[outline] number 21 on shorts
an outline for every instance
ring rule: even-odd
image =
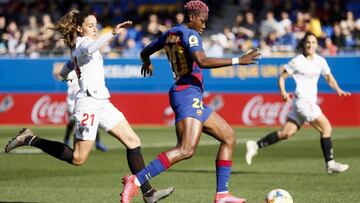
[[[83,116],[81,123],[81,125],[86,126],[89,124],[91,125],[89,126],[93,126],[94,120],[94,114],[90,114],[90,116],[88,113],[84,113]]]

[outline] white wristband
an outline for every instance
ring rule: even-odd
[[[238,65],[239,63],[239,58],[235,57],[233,58],[232,59],[232,65]]]

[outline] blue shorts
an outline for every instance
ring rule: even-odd
[[[189,88],[183,90],[177,91],[176,91],[172,88],[170,89],[169,94],[170,104],[175,114],[175,123],[176,123],[188,117],[192,117],[197,119],[202,122],[205,122],[213,111],[210,107],[203,103],[202,98],[202,92],[199,88],[190,86]]]

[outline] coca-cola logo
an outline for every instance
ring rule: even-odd
[[[242,119],[244,124],[252,126],[255,125],[263,125],[261,124],[269,125],[273,125],[278,123],[283,124],[286,122],[287,116],[291,109],[292,103],[290,102],[264,102],[263,96],[257,95],[249,100],[245,106],[242,115]]]
[[[35,104],[32,109],[31,117],[33,122],[36,124],[59,124],[64,122],[66,118],[67,106],[66,102],[64,101],[58,102],[60,101],[52,101],[50,96],[48,95],[44,95],[46,96],[41,97]]]

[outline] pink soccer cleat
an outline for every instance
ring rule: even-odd
[[[228,192],[224,192],[226,193],[216,193],[214,203],[246,203],[246,200],[245,199],[236,197],[232,195]]]
[[[135,180],[136,176],[134,175],[131,175],[123,177],[123,182],[124,186],[123,190],[121,194],[121,202],[124,203],[131,203],[131,201],[138,193],[138,187],[135,183]]]

